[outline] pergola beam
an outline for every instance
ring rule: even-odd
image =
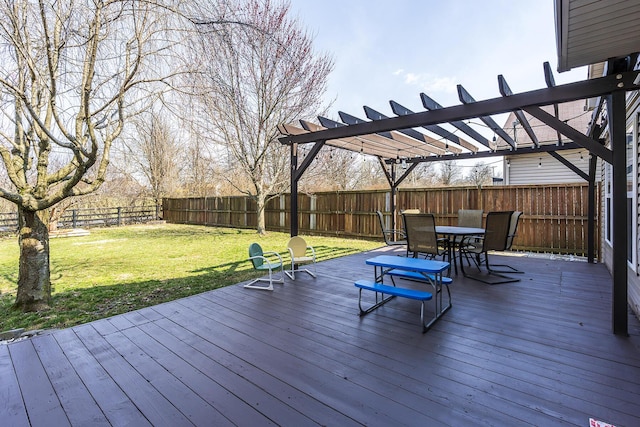
[[[531,107],[524,107],[525,111],[561,133],[592,153],[600,157],[608,163],[612,163],[613,157],[611,150],[607,149],[596,141],[578,131],[564,122],[560,120],[538,107],[533,106]]]
[[[555,151],[549,151],[548,154],[550,155],[579,176],[586,181],[590,180],[589,179],[589,175],[583,171],[564,157]]]
[[[440,155],[445,154],[445,150],[430,145],[425,143],[424,139],[420,138],[421,133],[414,131],[417,135],[415,137],[403,132],[397,131],[391,131],[389,132],[377,133],[381,136],[398,142],[403,143],[412,148],[418,148],[432,154]],[[340,111],[339,116],[344,123],[348,125],[353,125],[361,123],[365,123],[365,121],[347,113]],[[415,153],[405,152],[404,148],[399,150],[403,152],[402,157],[408,158],[416,155]]]
[[[420,112],[404,116],[393,117],[383,120],[374,120],[370,122],[339,128],[327,129],[322,131],[298,135],[286,135],[278,139],[282,144],[309,143],[318,140],[325,140],[400,129],[405,129],[452,122],[458,120],[465,120],[482,116],[504,113],[532,106],[541,106],[606,95],[616,91],[628,91],[640,89],[640,85],[633,82],[639,73],[635,71],[631,71],[594,79],[571,83],[550,88],[545,88],[504,97],[490,99],[473,103],[449,107],[442,109]]]
[[[555,152],[583,148],[579,145],[574,143],[567,143],[559,147],[555,145],[541,145],[538,147],[532,147],[525,149],[521,149],[513,151],[509,148],[505,149],[490,151],[480,151],[476,153],[464,153],[457,155],[432,156],[419,159],[411,159],[406,162],[410,163],[430,162],[450,160],[460,160],[481,158],[501,156],[513,156]],[[387,160],[387,164],[393,162],[393,160]]]

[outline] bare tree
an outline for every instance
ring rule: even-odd
[[[151,2],[112,0],[81,2],[54,2],[15,0],[0,3],[0,102],[2,106],[0,125],[0,156],[10,182],[0,188],[0,196],[16,205],[19,213],[19,235],[20,259],[16,306],[26,311],[47,308],[51,296],[48,227],[51,208],[65,199],[95,192],[105,180],[112,146],[123,130],[129,115],[143,109],[152,92],[158,88],[155,84],[180,71],[180,64],[174,60],[172,47],[182,33],[169,31],[171,20],[167,4],[161,5]]]
[[[181,148],[178,142],[179,133],[170,126],[171,120],[166,112],[150,110],[134,118],[135,132],[123,141],[126,158],[123,162],[143,174],[145,184],[151,188],[151,194],[157,204],[164,197],[172,193],[177,184],[180,171],[181,155]]]
[[[442,185],[448,186],[453,185],[459,181],[462,177],[462,173],[460,168],[457,164],[455,160],[447,160],[440,162],[440,169],[437,175],[438,177],[438,182]]]
[[[481,162],[476,162],[472,168],[467,178],[468,181],[480,189],[483,185],[492,183],[493,173],[493,169],[491,166]]]
[[[326,89],[328,76],[334,64],[327,55],[317,55],[312,48],[312,39],[295,19],[289,17],[289,2],[246,0],[239,9],[236,21],[242,21],[246,25],[234,25],[212,31],[205,26],[202,30],[202,53],[205,76],[197,81],[199,91],[204,94],[201,100],[206,121],[201,123],[209,128],[209,138],[227,148],[228,163],[233,165],[234,173],[225,175],[226,179],[241,192],[255,198],[258,217],[257,232],[265,233],[264,208],[270,197],[275,197],[289,188],[289,151],[279,144],[277,125],[309,116],[320,111],[321,97]]]

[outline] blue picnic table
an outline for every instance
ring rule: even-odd
[[[360,280],[356,281],[355,286],[359,288],[359,305],[361,317],[386,303],[394,297],[402,297],[421,301],[422,305],[420,315],[424,333],[452,306],[449,285],[453,281],[448,277],[444,277],[443,272],[450,268],[450,264],[446,262],[416,258],[387,255],[380,255],[366,260],[366,264],[374,266],[374,281]],[[397,286],[393,277],[397,277],[426,283],[431,286],[433,292],[406,288]],[[367,308],[362,308],[362,290],[368,290],[376,293],[376,299],[374,304]],[[434,316],[428,323],[424,319],[425,302],[434,298]],[[446,288],[448,297],[447,305],[443,306],[443,287]],[[392,286],[384,284],[384,277],[391,277]],[[380,293],[382,298],[377,298]],[[389,296],[385,298],[385,294]]]

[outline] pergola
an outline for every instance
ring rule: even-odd
[[[374,156],[378,159],[390,185],[392,194],[392,211],[395,211],[395,195],[398,186],[419,163],[447,160],[536,153],[549,153],[586,179],[590,183],[589,212],[589,260],[593,263],[595,203],[595,181],[597,157],[612,165],[613,175],[613,297],[612,327],[615,334],[627,335],[627,292],[626,125],[626,92],[639,89],[640,74],[636,69],[637,54],[607,62],[606,76],[557,86],[548,63],[543,66],[547,88],[516,94],[512,92],[503,76],[498,76],[498,87],[502,97],[477,101],[462,86],[458,86],[460,105],[444,107],[425,94],[420,94],[425,111],[413,112],[393,101],[389,103],[396,117],[389,117],[365,106],[366,120],[340,112],[341,123],[319,116],[320,125],[301,120],[301,126],[284,124],[279,127],[284,136],[279,139],[281,143],[290,146],[291,160],[291,235],[298,235],[298,182],[324,145]],[[597,98],[589,127],[586,131],[573,128],[557,117],[557,105],[565,102]],[[522,149],[490,116],[509,112],[514,112],[534,144]],[[553,144],[539,144],[524,112],[557,131],[558,141]],[[588,176],[560,155],[561,150],[584,148],[591,154]],[[478,118],[507,143],[509,148],[498,148],[463,121]],[[463,132],[473,143],[450,132],[442,126],[445,122]],[[304,160],[298,163],[298,150],[301,144],[312,144]],[[611,149],[604,146],[602,137],[608,131]],[[541,107],[551,106],[556,114],[551,114]],[[403,161],[407,165],[407,169],[399,169]],[[437,138],[428,135],[424,130],[441,137]]]

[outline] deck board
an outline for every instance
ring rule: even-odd
[[[25,340],[9,347],[17,378],[28,378],[28,381],[20,381],[20,387],[25,406],[30,422],[36,425],[52,425],[63,426],[71,425],[53,387],[46,371],[39,358],[31,341]]]
[[[419,302],[398,298],[364,317],[358,317],[356,279],[372,279],[374,270],[363,262],[369,257],[390,251],[385,248],[373,252],[353,255],[318,264],[318,278],[302,274],[269,292],[245,289],[239,284],[15,343],[0,346],[0,410],[10,425],[102,425],[364,425],[587,425],[590,416],[619,426],[640,425],[640,323],[629,313],[629,338],[611,334],[611,276],[602,265],[521,257],[496,258],[495,263],[509,263],[526,272],[520,282],[492,286],[455,276],[452,286],[453,306],[425,335],[420,332]],[[396,283],[419,289],[425,284],[399,279]]]
[[[98,405],[83,384],[80,378],[60,347],[51,335],[45,335],[33,341],[33,345],[65,412],[69,419],[70,424],[77,425],[106,426],[110,424]]]
[[[73,329],[85,346],[110,376],[127,395],[144,416],[153,425],[158,425],[164,423],[171,425],[186,425],[189,421],[177,408],[174,404],[162,396],[161,392],[144,378],[141,373],[136,370],[134,365],[139,361],[139,357],[134,356],[129,359],[120,356],[116,349],[110,345],[102,336],[98,334],[90,323]],[[178,401],[181,406],[186,402]],[[142,357],[147,356],[142,353]]]
[[[8,346],[0,346],[0,414],[2,414],[2,421],[8,425],[15,426],[28,426],[29,422],[28,418],[14,366],[10,355]]]

